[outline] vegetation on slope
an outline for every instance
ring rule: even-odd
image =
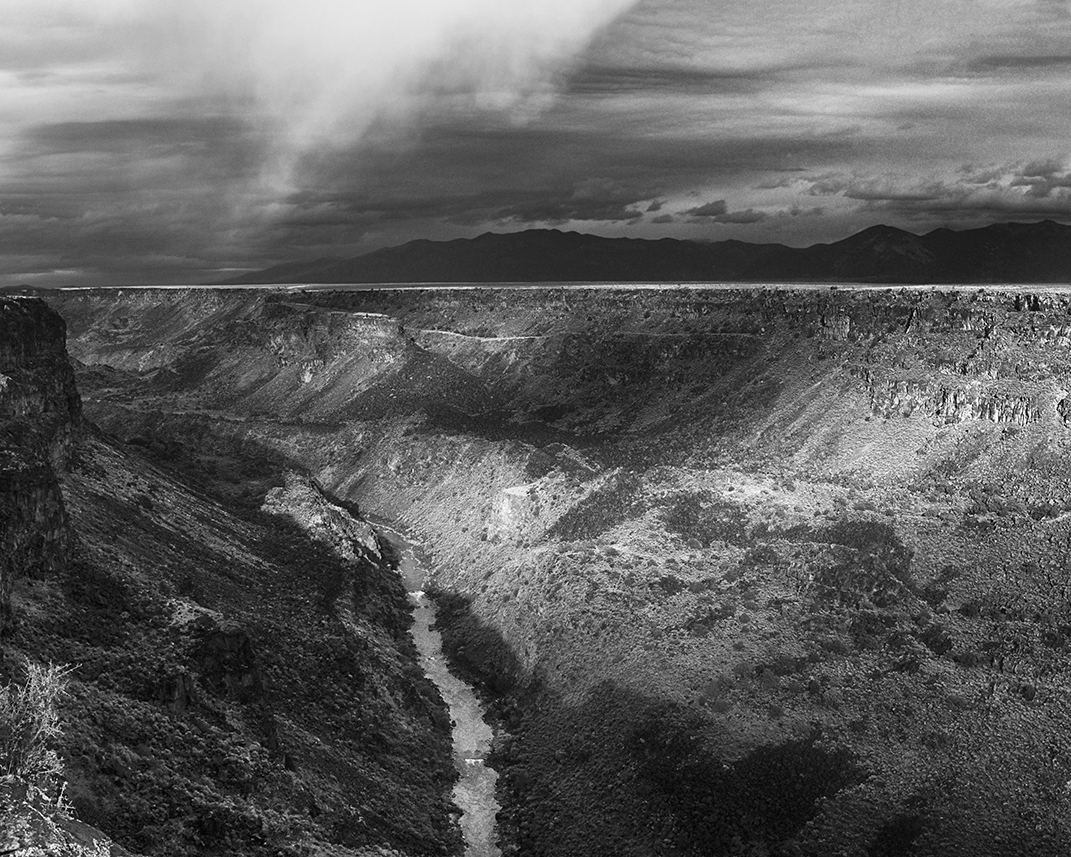
[[[76,538],[73,560],[60,579],[26,580],[16,590],[14,627],[4,640],[5,664],[18,652],[71,665],[69,692],[61,708],[62,735],[58,748],[69,784],[67,795],[81,819],[100,828],[127,847],[145,855],[254,854],[313,854],[334,847],[358,853],[385,847],[412,856],[454,853],[460,845],[447,797],[454,777],[449,754],[449,727],[437,692],[421,675],[409,635],[404,593],[394,571],[368,562],[348,563],[283,519],[229,507],[151,465],[135,452],[92,437],[64,487]]]

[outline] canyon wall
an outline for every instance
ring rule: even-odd
[[[277,305],[278,324],[264,324],[259,309],[206,293],[170,311],[166,302],[144,299],[89,331],[97,347],[118,343],[111,365],[83,366],[68,358],[64,319],[37,298],[0,299],[0,684],[21,683],[28,663],[70,664],[68,691],[60,701],[60,734],[51,742],[63,767],[64,805],[58,809],[51,777],[45,794],[25,791],[30,774],[20,771],[0,798],[0,846],[86,853],[173,855],[355,854],[440,855],[459,852],[462,842],[450,796],[454,780],[448,713],[436,688],[423,674],[408,629],[411,619],[403,583],[354,503],[334,502],[282,454],[257,446],[256,465],[270,468],[277,489],[254,498],[217,494],[198,474],[167,458],[168,443],[144,436],[129,444],[83,421],[73,366],[77,364],[89,408],[100,405],[98,381],[129,379],[153,398],[172,384],[192,423],[210,399],[195,392],[218,369],[196,361],[204,335],[224,334],[236,362],[220,387],[263,386],[272,373],[283,376],[254,403],[258,409],[304,388],[310,367],[347,359],[359,335],[342,325],[332,350],[321,341],[324,326],[293,324],[294,309]],[[372,316],[359,321],[361,350],[378,337],[386,351],[406,347],[388,321]],[[363,355],[359,366],[375,366],[382,358]],[[261,374],[240,363],[252,353]]]
[[[81,406],[66,348],[66,330],[62,318],[39,300],[27,298],[0,298],[0,634],[9,618],[10,594],[16,578],[22,574],[40,576],[58,571],[66,561],[69,548],[69,533],[63,500],[57,476],[68,464],[74,452],[74,441],[79,429]]]

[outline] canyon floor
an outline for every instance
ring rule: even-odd
[[[86,563],[166,580],[196,613],[209,613],[245,586],[271,593],[240,608],[246,626],[289,633],[290,609],[316,611],[315,580],[278,578],[278,546],[258,518],[296,485],[395,525],[423,545],[446,648],[456,669],[478,684],[495,719],[502,853],[528,855],[794,855],[874,857],[1061,854],[1071,842],[1071,615],[1067,595],[1071,546],[1071,296],[1056,290],[547,289],[535,290],[100,290],[57,293],[50,303],[64,318],[86,416],[103,429],[65,489],[88,530]],[[367,749],[367,764],[395,753],[409,709],[386,711],[365,695],[354,701],[341,677],[335,693],[302,722],[299,687],[276,678],[284,744],[300,747],[315,769],[312,733],[339,718],[362,717],[383,743]],[[341,613],[325,618],[322,641],[312,619],[295,621],[293,679],[364,663],[368,647],[346,655]],[[442,799],[441,773],[425,773],[423,791],[353,795],[339,776],[337,809],[379,799],[423,818],[446,818],[415,805]],[[145,554],[135,524],[183,541],[167,557]],[[379,839],[422,854],[407,825],[383,814]],[[257,567],[225,559],[235,540],[252,544]],[[98,820],[121,827],[121,786]],[[113,622],[117,634],[141,606],[132,593]],[[208,550],[219,572],[207,579],[196,557]],[[191,496],[216,505],[197,522]],[[429,841],[452,847],[429,819]],[[151,469],[131,473],[131,456]]]

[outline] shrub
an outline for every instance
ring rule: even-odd
[[[59,723],[58,702],[65,693],[70,668],[53,665],[43,666],[30,663],[25,683],[20,687],[13,682],[0,689],[0,775],[17,777],[47,792],[54,786],[62,771],[59,759],[52,746],[60,734]]]

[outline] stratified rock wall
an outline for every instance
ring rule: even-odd
[[[39,300],[20,298],[0,299],[0,632],[9,620],[9,597],[16,578],[26,575],[43,575],[56,570],[66,561],[69,539],[66,516],[57,476],[70,462],[82,410],[65,344],[66,327],[61,317]]]

